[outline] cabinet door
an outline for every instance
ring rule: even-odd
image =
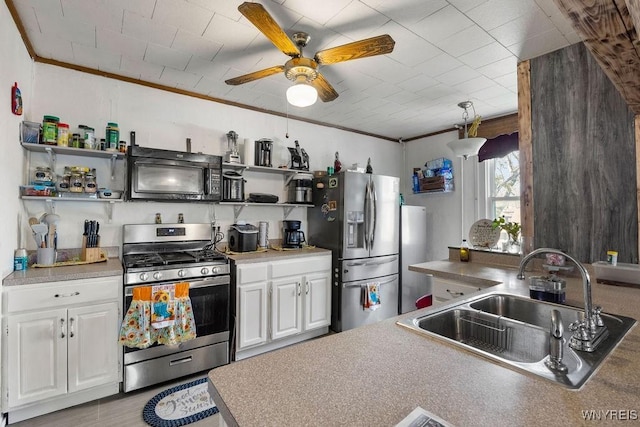
[[[445,303],[451,300],[469,295],[477,291],[483,289],[476,286],[434,277],[432,283],[433,306]]]
[[[331,271],[326,271],[306,276],[305,285],[305,304],[304,329],[309,330],[329,325],[331,320]]]
[[[286,278],[272,281],[271,310],[272,339],[277,339],[300,333],[302,330],[301,302],[302,284],[302,278],[297,276],[290,278]]]
[[[8,335],[5,349],[12,349],[8,353],[7,381],[8,393],[8,404],[10,408],[63,394],[67,392],[67,309],[56,309],[24,314],[11,315],[7,317]]]
[[[68,385],[69,393],[108,383],[117,382],[119,377],[118,349],[119,311],[117,302],[105,303],[70,309],[68,311]]]
[[[267,281],[238,285],[237,287],[238,303],[237,309],[238,323],[237,328],[238,332],[237,349],[241,349],[255,345],[264,344],[267,340]]]

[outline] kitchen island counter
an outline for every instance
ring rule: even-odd
[[[612,424],[625,417],[637,422],[640,415],[640,328],[634,327],[581,389],[573,391],[548,381],[510,369],[436,339],[417,334],[396,324],[399,319],[409,318],[435,309],[427,308],[373,324],[306,342],[217,368],[209,372],[209,390],[228,425],[252,426],[257,425],[298,426],[303,425],[346,425],[393,426],[419,406],[455,425],[575,425],[588,424],[583,414],[598,416]],[[481,292],[503,289],[528,296],[527,283],[516,279],[517,269],[493,267],[481,264],[438,261],[420,264],[421,268],[453,277],[501,283]],[[593,303],[602,305],[605,312],[637,318],[637,308],[640,304],[640,290],[593,283]],[[567,290],[567,303],[580,307],[582,300],[581,280],[571,278]]]
[[[269,261],[274,261],[280,259],[299,257],[313,256],[318,255],[331,254],[331,250],[313,247],[305,247],[300,249],[282,249],[284,250],[269,249],[262,251],[253,252],[228,254],[227,256],[237,264],[242,264]]]

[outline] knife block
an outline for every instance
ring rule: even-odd
[[[101,251],[100,247],[86,248],[86,236],[83,236],[81,255],[81,260],[87,262],[97,262],[101,260]]]

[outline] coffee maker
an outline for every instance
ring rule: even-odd
[[[304,232],[300,230],[301,226],[301,221],[293,220],[283,220],[283,231],[282,248],[302,248],[304,242],[306,241]]]
[[[272,159],[273,145],[273,141],[269,139],[262,139],[255,141],[255,152],[254,165],[259,166],[272,167]]]

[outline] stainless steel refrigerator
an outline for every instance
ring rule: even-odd
[[[401,262],[399,312],[402,314],[416,309],[416,302],[418,298],[432,293],[432,276],[407,270],[409,265],[421,263],[426,261],[428,235],[427,228],[427,212],[425,207],[402,205],[401,209],[400,222],[400,258]]]
[[[333,250],[332,312],[331,329],[338,332],[398,315],[399,229],[399,178],[348,171],[344,171],[334,175],[314,179],[313,192],[314,208],[308,210],[308,240],[312,245]],[[365,307],[365,291],[368,284],[377,284],[380,303],[374,311]]]

